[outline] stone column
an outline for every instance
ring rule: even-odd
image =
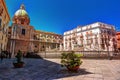
[[[12,51],[13,41],[11,39],[10,43],[11,41],[10,48],[10,53],[12,53]]]
[[[49,52],[51,50],[50,43],[49,45]]]
[[[39,50],[38,51],[40,52],[40,41],[39,44],[39,49],[38,47]]]
[[[59,50],[62,51],[63,47],[61,43],[58,45],[60,45]]]
[[[33,50],[32,45],[32,41],[30,41],[30,48],[29,49],[31,53]]]
[[[11,41],[13,42],[12,45],[13,43],[12,49],[12,53],[11,51],[12,55],[12,58],[15,57],[15,41]]]
[[[33,45],[34,45],[32,41],[31,44],[31,49],[32,53],[34,50]]]
[[[57,50],[57,42],[56,45],[55,49]]]

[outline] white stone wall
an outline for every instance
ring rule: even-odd
[[[111,40],[116,37],[110,34],[115,33],[115,29],[114,26],[106,24],[100,22],[96,22],[98,23],[95,23],[81,27],[78,26],[78,27],[72,30],[68,31],[64,33],[64,41],[63,39],[64,46],[64,50],[75,50],[75,45],[81,45],[81,41],[80,38],[81,40],[80,36],[83,35],[83,46],[85,51],[92,50],[101,50],[108,51],[106,50],[113,51],[113,43],[115,43]],[[106,40],[104,39],[103,43],[104,42],[103,46],[102,47],[102,43],[101,39],[104,38],[100,36],[103,35],[110,36],[110,41],[107,42],[111,45],[107,46],[105,43]],[[92,33],[92,36],[88,36],[86,36],[87,32],[88,34],[89,35]],[[95,38],[96,35],[97,39],[97,41]],[[98,44],[96,45],[96,40],[97,42]],[[70,42],[71,44],[71,49],[70,46]],[[88,46],[88,42],[90,43]],[[74,40],[74,44],[73,42]]]

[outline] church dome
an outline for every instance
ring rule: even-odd
[[[23,4],[19,7],[21,8],[16,11],[14,16],[12,20],[14,22],[12,23],[20,24],[24,24],[29,25],[30,21],[29,15],[28,14],[25,9],[24,5]]]
[[[28,13],[27,13],[23,4],[22,4],[20,8],[20,9],[15,12],[15,16],[21,16],[22,17],[27,16],[28,18]]]
[[[15,14],[15,16],[28,16],[27,12],[25,10],[19,9],[21,10],[17,10]]]

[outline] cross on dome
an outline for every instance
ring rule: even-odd
[[[25,11],[25,7],[24,4],[21,4],[20,9],[24,9]]]

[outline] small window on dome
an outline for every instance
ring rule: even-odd
[[[21,24],[24,24],[25,20],[23,18],[21,21]]]

